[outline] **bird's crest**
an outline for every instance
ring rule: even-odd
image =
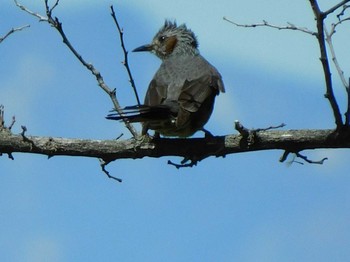
[[[193,32],[189,29],[187,27],[184,23],[178,26],[177,25],[176,21],[173,22],[167,19],[164,24],[160,29],[157,34],[156,33],[155,39],[159,39],[163,37],[175,36],[179,39],[178,40],[190,45],[191,46],[196,49],[198,48],[198,42],[197,38]]]

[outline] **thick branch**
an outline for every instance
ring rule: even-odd
[[[147,157],[180,156],[195,162],[210,156],[224,156],[229,154],[254,151],[278,149],[285,150],[289,152],[298,152],[307,149],[330,148],[350,148],[350,132],[342,133],[342,135],[336,135],[333,130],[288,130],[286,131],[262,131],[255,134],[254,143],[248,144],[241,135],[231,135],[214,137],[210,139],[201,138],[183,139],[157,139],[150,141],[144,141],[141,143],[134,139],[120,141],[114,140],[90,140],[29,136],[15,135],[5,131],[0,132],[0,153],[8,154],[20,152],[25,153],[43,154],[50,157],[59,155],[101,158],[108,162],[117,159],[133,159]]]

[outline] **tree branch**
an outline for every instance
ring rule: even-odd
[[[53,27],[57,30],[62,38],[63,42],[81,63],[85,67],[94,75],[99,85],[104,92],[108,94],[112,102],[115,109],[119,114],[123,113],[119,103],[116,96],[116,89],[110,89],[107,84],[105,84],[104,80],[101,74],[92,64],[87,62],[78,52],[73,46],[70,42],[65,33],[63,29],[62,24],[57,17],[53,18],[52,16],[52,12],[59,2],[59,0],[56,1],[52,8],[48,7],[48,2],[49,1],[45,0],[45,5],[47,18],[31,11],[27,8],[20,4],[15,0],[14,1],[17,6],[26,12],[40,19],[38,21],[44,21],[49,23]],[[125,125],[129,130],[135,138],[139,135],[138,134],[134,127],[129,122],[125,120]]]
[[[337,4],[328,10],[324,12],[323,13],[324,18],[325,18],[330,14],[332,13],[339,8],[343,6],[347,3],[350,2],[350,0],[345,0]]]
[[[315,36],[317,35],[317,33],[312,31],[307,28],[302,27],[298,27],[295,25],[289,22],[286,23],[289,25],[285,26],[280,26],[271,24],[265,20],[264,19],[262,23],[250,24],[240,24],[233,21],[225,17],[223,17],[224,20],[238,27],[252,28],[259,27],[267,27],[280,30],[289,30],[298,31]]]
[[[122,181],[122,179],[115,177],[111,175],[110,175],[109,171],[106,170],[106,166],[111,162],[107,162],[102,159],[100,159],[100,165],[103,173],[104,172],[107,176],[108,178],[113,179],[121,183]]]
[[[328,159],[329,158],[325,157],[322,159],[318,161],[311,160],[309,159],[305,156],[300,154],[301,153],[296,152],[295,155],[299,158],[303,159],[306,162],[310,164],[318,164],[322,165],[326,159],[327,161]]]
[[[116,16],[113,5],[109,8],[111,8],[111,15],[117,27],[117,28],[119,35],[121,45],[124,55],[124,59],[123,64],[125,67],[127,71],[129,77],[129,81],[134,92],[135,98],[136,96],[137,104],[139,105],[141,104],[140,101],[136,87],[131,71],[129,66],[128,59],[128,52],[125,47],[123,36],[124,33],[122,28],[120,27],[117,19]]]
[[[20,27],[14,28],[13,28],[2,37],[0,37],[0,44],[8,37],[15,32],[20,31],[26,28],[30,27],[30,25],[25,25]]]
[[[325,96],[329,101],[334,115],[336,127],[339,129],[343,127],[343,123],[339,107],[337,103],[336,99],[334,95],[332,83],[331,74],[327,53],[325,41],[324,25],[324,21],[326,14],[321,11],[316,0],[309,0],[316,20],[317,30],[317,37],[319,45],[320,53],[320,59],[323,67],[324,75],[326,86],[326,92]]]
[[[318,39],[319,47],[321,55],[320,58],[323,68],[326,86],[326,92],[325,96],[328,100],[331,106],[334,115],[336,127],[340,130],[343,126],[343,122],[342,118],[338,104],[334,95],[332,83],[331,74],[327,53],[325,41],[324,24],[324,20],[327,16],[329,14],[333,12],[346,3],[350,1],[350,0],[343,1],[328,10],[329,11],[323,12],[321,11],[318,5],[317,0],[309,0],[316,19],[317,27],[317,32],[314,32],[306,28],[298,27],[291,23],[286,26],[281,26],[273,25],[263,19],[263,23],[251,24],[240,24],[230,20],[225,17],[223,19],[226,21],[239,27],[268,27],[280,30],[294,30],[303,32],[314,36]],[[343,12],[348,7],[343,7]]]
[[[328,31],[325,27],[324,29],[326,37],[326,41],[329,47],[330,53],[331,51],[332,60],[335,66],[339,76],[343,84],[347,91],[349,88],[349,86],[346,79],[345,80],[344,72],[341,68],[337,59],[333,45],[332,38],[333,35],[335,31],[334,30],[334,26],[331,31],[331,33],[328,33]]]
[[[19,152],[24,153],[28,153],[41,154],[49,156],[74,156],[100,158],[108,163],[114,160],[121,159],[137,159],[145,157],[152,157],[157,158],[165,156],[178,156],[183,158],[192,162],[198,162],[210,156],[214,156],[218,157],[236,153],[278,149],[293,153],[308,149],[331,148],[350,148],[350,131],[344,133],[340,136],[332,130],[287,130],[285,131],[262,131],[255,134],[254,143],[241,143],[244,138],[240,135],[234,135],[218,136],[214,137],[209,140],[204,138],[180,139],[175,139],[163,138],[151,140],[145,140],[141,143],[135,139],[121,140],[90,140],[31,136],[15,135],[8,132],[0,132],[0,153],[10,154]]]

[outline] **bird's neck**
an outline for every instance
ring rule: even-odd
[[[199,55],[199,50],[194,48],[180,48],[178,49],[174,49],[174,51],[170,54],[169,54],[162,59],[163,60],[171,59],[175,58],[188,57],[194,57],[198,55]]]

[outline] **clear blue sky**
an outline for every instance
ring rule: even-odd
[[[42,155],[14,154],[14,162],[5,156],[0,157],[0,261],[254,261],[344,261],[350,257],[350,202],[349,150],[320,150],[302,152],[312,159],[330,158],[323,166],[316,165],[282,164],[277,161],[283,152],[273,151],[229,155],[225,158],[211,158],[201,162],[195,168],[178,170],[166,164],[168,159],[179,162],[179,158],[164,157],[159,159],[121,160],[111,163],[107,168],[112,174],[123,179],[122,185],[110,180],[101,172],[97,159],[70,157],[54,157],[49,160]],[[279,31],[265,28],[245,29],[235,27],[221,19],[224,15],[240,23],[252,23],[267,20],[272,23],[283,25],[288,22],[314,29],[312,13],[308,1],[237,1],[170,1],[166,0],[136,1],[62,1],[54,13],[59,17],[70,40],[83,56],[100,70],[108,85],[116,90],[122,106],[136,103],[124,69],[117,35],[110,15],[109,4],[114,4],[119,20],[125,31],[125,42],[129,50],[149,42],[166,18],[176,19],[179,24],[185,22],[198,35],[201,53],[222,72],[227,93],[219,97],[212,117],[206,127],[216,135],[236,133],[233,127],[234,120],[239,119],[246,127],[255,128],[286,123],[287,129],[310,128],[333,128],[334,123],[328,102],[323,98],[324,86],[316,39],[299,32]],[[9,0],[0,0],[0,35],[5,34],[10,28],[30,24],[30,28],[11,36],[0,45],[0,104],[4,104],[7,124],[15,114],[17,121],[12,131],[19,134],[21,125],[27,125],[29,135],[76,138],[113,139],[123,132],[126,139],[131,136],[121,124],[103,119],[113,106],[89,72],[83,68],[63,44],[59,36],[52,28],[21,11]],[[145,93],[148,83],[161,62],[150,54],[130,53],[130,63],[141,97]],[[347,77],[350,73],[348,45],[350,38],[349,26],[340,27],[335,38],[338,57]],[[345,105],[344,91],[334,72],[335,87],[342,110]],[[43,1],[22,0],[27,7],[44,14]],[[331,1],[323,0],[320,8],[328,8]]]

